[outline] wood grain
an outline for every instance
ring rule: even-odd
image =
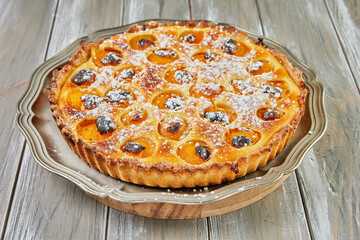
[[[310,239],[306,219],[296,179],[293,175],[281,186],[271,194],[258,202],[240,210],[218,216],[211,217],[209,222],[211,239],[292,239],[294,235],[299,237],[299,239]],[[194,19],[209,19],[218,22],[226,22],[241,27],[250,31],[262,34],[262,29],[256,5],[254,1],[192,1],[192,15]],[[208,4],[209,8],[205,8],[206,4]],[[291,225],[291,231],[288,230]]]
[[[148,19],[155,19],[159,18],[168,19],[190,19],[190,15],[189,4],[188,0],[165,1],[163,0],[149,0],[145,1],[139,0],[124,0],[124,13],[123,24],[128,24],[137,21]]]
[[[83,0],[79,1],[61,0],[56,20],[54,24],[54,28],[49,46],[48,54],[48,58],[54,55],[76,39],[87,35],[94,31],[107,28],[121,25],[122,13],[122,8],[123,2],[114,0],[105,3],[99,0],[95,1],[87,1]]]
[[[276,38],[288,46],[310,66],[315,69],[319,80],[324,86],[326,90],[325,102],[328,120],[328,129],[323,138],[311,150],[299,168],[298,175],[312,237],[316,239],[357,239],[359,235],[359,191],[358,184],[360,180],[359,170],[360,166],[359,156],[360,98],[353,79],[324,2],[315,1],[311,2],[305,1],[289,2],[279,1],[259,2],[259,7],[266,35]]]
[[[16,125],[16,106],[18,99],[26,88],[30,75],[34,68],[44,60],[49,33],[56,5],[56,1],[35,1],[18,0],[14,1],[0,1],[0,23],[1,27],[0,32],[0,42],[1,46],[0,59],[0,114],[1,118],[0,133],[0,225],[3,232],[5,228],[7,215],[11,204],[11,199],[16,181],[18,166],[21,161],[24,139]]]
[[[14,197],[12,208],[5,234],[3,239],[99,239],[104,237],[105,233],[106,211],[106,207],[85,195],[72,183],[67,180],[47,171],[34,161],[27,146],[24,153],[23,162],[20,172],[16,191]]]
[[[350,14],[350,16],[353,21],[359,30],[360,26],[360,4],[358,0],[344,0],[344,2],[346,6],[346,8],[342,8],[338,10],[341,11],[345,11]]]
[[[99,239],[104,238],[106,230],[106,219],[107,207],[90,198],[81,192],[74,184],[51,173],[39,166],[31,156],[28,148],[26,146],[15,194],[12,203],[12,209],[9,216],[8,223],[5,234],[5,239]],[[49,46],[49,56],[59,51],[75,39],[88,34],[93,31],[101,28],[117,26],[121,18],[121,13],[122,2],[114,1],[108,1],[106,5],[101,1],[70,1],[67,0],[59,2],[58,8]],[[51,23],[51,19],[46,20]]]
[[[245,0],[247,1],[240,1],[232,0],[224,1],[210,0],[212,1],[204,0],[191,0],[192,16],[193,19],[206,20],[214,21],[220,23],[222,22],[238,26],[239,27],[255,33],[262,34],[262,30],[258,12],[255,1]]]
[[[342,47],[344,51],[347,61],[357,85],[360,94],[360,92],[360,50],[359,46],[360,32],[360,3],[352,2],[346,3],[343,1],[326,0],[325,2],[331,18],[332,22],[334,25]],[[358,16],[358,23],[353,19],[352,15]],[[346,4],[350,5],[350,9],[347,8]]]
[[[306,218],[301,200],[293,201],[300,198],[298,187],[291,182],[296,182],[295,174],[292,174],[289,179],[273,192],[263,199],[237,211],[236,211],[210,218],[210,238],[213,239],[311,239],[305,222]]]
[[[152,239],[207,239],[208,235],[206,222],[204,219],[190,220],[170,220],[156,219],[136,216],[126,213],[118,214],[120,211],[110,211],[109,219],[116,219],[117,221],[112,220],[109,224],[111,223],[111,231],[108,231],[108,239],[139,239],[143,240]]]
[[[357,0],[291,1],[241,1],[229,0],[217,1],[193,0],[179,0],[123,1],[97,1],[43,0],[26,1],[22,0],[6,1],[0,0],[0,41],[2,48],[0,55],[0,159],[0,222],[4,239],[156,239],[237,239],[241,238],[254,239],[357,239],[360,234],[359,148],[360,144],[360,97],[355,81],[359,84],[359,47],[360,5]],[[162,220],[140,217],[110,209],[86,196],[72,183],[46,171],[33,160],[15,123],[16,102],[25,89],[31,73],[45,58],[53,55],[74,40],[95,30],[150,18],[190,19],[191,14],[194,19],[206,19],[221,22],[227,22],[261,34],[263,28],[266,35],[285,43],[293,52],[316,71],[319,79],[326,88],[326,102],[329,125],[325,137],[312,148],[296,173],[272,194],[260,201],[238,211],[214,217],[195,220]]]

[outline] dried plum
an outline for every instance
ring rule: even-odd
[[[215,58],[215,54],[209,50],[207,51],[206,52],[204,56],[205,59],[208,60],[213,60]]]
[[[179,131],[181,126],[181,123],[179,122],[177,122],[172,124],[166,128],[166,131],[173,133],[175,133]]]
[[[84,69],[75,74],[75,75],[72,80],[73,80],[73,84],[74,83],[77,85],[79,85],[85,82],[87,82],[91,80],[95,77],[95,72],[93,70],[89,69]]]
[[[124,150],[128,152],[135,153],[139,153],[146,148],[140,144],[136,142],[127,142],[124,147]]]
[[[154,42],[148,39],[145,38],[140,40],[137,42],[137,45],[141,48],[148,48],[150,46],[154,45]]]
[[[262,89],[262,90],[264,93],[268,93],[276,97],[279,97],[280,95],[283,91],[281,88],[269,86],[270,85],[265,85]]]
[[[176,57],[177,55],[176,53],[170,50],[164,49],[158,49],[160,50],[155,50],[154,52],[157,56],[162,57]]]
[[[92,108],[99,105],[103,100],[104,99],[95,95],[92,95],[86,94],[82,96],[81,97],[81,101],[85,102],[84,103],[85,108],[88,109]]]
[[[205,160],[209,159],[210,155],[210,151],[208,147],[204,146],[198,146],[196,147],[195,148],[195,154],[201,158],[201,159]]]
[[[185,42],[192,43],[196,40],[195,35],[191,34],[189,34],[185,36],[184,35],[183,39]]]
[[[177,96],[175,97],[171,97],[167,99],[164,105],[167,109],[174,110],[180,109],[184,104],[184,99],[181,97]]]
[[[139,113],[135,113],[137,114],[133,115],[131,120],[134,121],[141,119],[144,117],[142,113],[141,112]]]
[[[130,100],[132,98],[132,94],[129,92],[122,90],[112,90],[107,93],[106,96],[111,102],[116,102]]]
[[[121,59],[120,55],[119,54],[114,52],[109,52],[111,53],[108,53],[105,57],[101,59],[101,63],[104,64],[116,64],[120,63]]]
[[[184,71],[179,70],[175,72],[174,76],[175,80],[176,80],[180,83],[188,83],[190,82],[192,78],[190,74]]]
[[[135,73],[136,72],[132,69],[124,69],[124,70],[120,72],[120,76],[123,80],[124,79],[132,77]]]
[[[235,136],[232,140],[232,145],[237,148],[245,147],[253,143],[253,141],[248,137],[244,135],[239,135]]]
[[[107,116],[99,116],[95,121],[97,128],[98,131],[101,135],[107,133],[111,132],[115,130],[116,126],[112,118],[111,118]]]
[[[229,117],[226,113],[219,111],[211,112],[209,111],[204,113],[204,118],[210,122],[221,123],[229,123]]]
[[[229,54],[233,54],[237,49],[237,46],[235,41],[229,38],[228,39],[227,38],[221,47],[221,49],[225,52]]]
[[[269,121],[267,120],[272,120],[279,119],[280,117],[280,113],[276,110],[269,109],[263,113],[263,116],[264,120]]]
[[[251,72],[249,73],[259,70],[264,65],[263,62],[259,61],[257,61],[253,63],[247,67],[248,72]]]

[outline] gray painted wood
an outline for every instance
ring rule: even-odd
[[[78,188],[67,180],[47,171],[34,161],[27,146],[24,153],[23,162],[20,172],[19,178],[5,234],[3,239],[95,239],[101,239],[105,235],[106,209],[107,208],[88,197]]]
[[[25,89],[32,71],[38,65],[44,60],[48,39],[49,32],[56,5],[56,1],[35,1],[18,0],[14,1],[0,1],[0,43],[1,47],[0,58],[0,117],[1,115],[0,133],[0,225],[2,230],[5,225],[6,219],[11,200],[12,192],[16,182],[17,170],[20,162],[24,140],[16,125],[15,117],[17,101]]]
[[[120,1],[87,3],[85,8],[78,2],[60,0],[52,34],[49,39],[56,2],[40,0],[34,1],[0,1],[0,41],[2,48],[0,55],[0,159],[0,225],[5,231],[4,239],[100,239],[107,237],[113,239],[153,239],[164,238],[187,239],[237,239],[241,238],[256,239],[309,239],[355,239],[359,237],[360,215],[359,195],[360,169],[359,159],[360,99],[355,83],[355,78],[359,82],[358,62],[359,4],[357,0],[333,1],[259,1],[260,16],[254,1],[191,1],[192,17],[196,19],[206,19],[234,24],[254,32],[262,33],[259,19],[261,18],[266,35],[283,42],[301,59],[315,69],[327,92],[326,99],[329,127],[323,139],[312,148],[298,170],[296,176],[292,176],[278,189],[261,201],[240,210],[208,219],[190,220],[159,220],[140,217],[110,209],[86,196],[73,184],[45,170],[35,163],[26,146],[23,153],[24,140],[15,126],[16,101],[25,89],[31,73],[44,59],[49,41],[48,56],[52,56],[73,40],[94,30],[122,24],[121,19],[126,23],[149,18],[175,18],[190,19],[189,1],[125,1],[124,7]],[[305,221],[309,223],[310,233]]]
[[[350,14],[350,16],[353,21],[359,30],[360,26],[360,4],[358,0],[344,0],[346,7],[346,9],[344,8],[339,9],[339,11],[345,11]]]
[[[289,2],[279,1],[259,2],[259,8],[266,35],[274,37],[288,45],[293,51],[297,55],[316,71],[320,82],[322,82],[326,89],[325,99],[328,119],[328,129],[324,137],[314,146],[300,166],[297,175],[299,179],[311,233],[314,239],[359,239],[359,184],[360,178],[359,171],[360,167],[359,154],[360,98],[346,60],[325,5],[323,1],[303,1]]]
[[[137,216],[110,209],[109,218],[109,222],[108,239],[142,239],[140,240],[152,239],[207,239],[208,235],[206,220],[206,218],[191,220],[171,220],[155,219]]]
[[[106,230],[107,207],[97,202],[86,195],[82,192],[72,183],[53,174],[48,172],[39,166],[31,156],[28,148],[26,147],[10,212],[4,239],[99,239],[104,238]],[[108,27],[117,26],[121,18],[122,10],[122,2],[116,1],[108,1],[106,5],[101,1],[75,1],[66,0],[59,2],[58,9],[51,37],[51,42],[49,48],[49,56],[53,55],[75,39],[88,34],[95,30]]]
[[[148,19],[155,19],[159,18],[168,19],[190,19],[190,15],[189,4],[188,0],[165,1],[163,0],[149,0],[145,1],[139,0],[124,0],[124,13],[123,24],[128,24],[137,21]]]
[[[300,239],[309,239],[310,237],[307,226],[305,213],[303,207],[296,178],[294,174],[276,190],[268,196],[256,203],[242,209],[229,213],[218,216],[210,217],[210,239],[291,239],[296,236]],[[192,3],[192,15],[194,19],[208,19],[218,22],[225,22],[239,26],[250,31],[262,34],[262,29],[255,1],[193,1]]]
[[[249,206],[236,211],[210,218],[210,239],[285,239],[311,239],[306,223],[306,216],[303,208],[295,174],[292,174],[279,188],[261,200]]]
[[[212,1],[204,0],[191,0],[192,18],[200,20],[208,20],[221,23],[222,22],[235,25],[241,28],[251,31],[255,33],[262,34],[262,30],[258,12],[255,1],[248,0],[244,1],[240,1],[232,0],[224,1],[210,0]]]
[[[59,8],[52,35],[48,53],[48,58],[54,55],[76,39],[87,35],[94,31],[106,28],[118,26],[121,24],[123,2],[118,0],[106,1],[106,3],[100,0],[92,1],[80,0],[76,1],[66,0],[60,0]]]
[[[166,220],[152,219],[133,215],[112,209],[110,209],[108,223],[108,239],[191,239],[206,239],[208,235],[206,218],[194,220]],[[125,1],[124,10],[124,20],[123,24],[127,24],[132,22],[139,21],[144,19],[157,18],[186,19],[190,19],[190,14],[188,1],[146,1],[146,3],[142,1]]]
[[[348,62],[360,92],[360,50],[359,46],[360,32],[360,2],[350,2],[346,3],[343,1],[326,0],[325,2],[331,17],[333,23],[340,40]],[[359,21],[357,26],[356,18],[354,22],[352,15],[359,17]],[[350,11],[346,5],[346,4],[350,5]]]

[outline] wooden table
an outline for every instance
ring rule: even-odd
[[[174,1],[138,0],[109,1],[61,0],[16,0],[10,1],[0,0],[0,41],[1,45],[0,60],[0,170],[0,223],[3,239],[219,239],[359,239],[360,233],[360,94],[360,30],[360,3],[356,0],[274,1],[232,1],[178,0]],[[328,121],[328,129],[324,136],[309,152],[298,169],[275,191],[263,199],[243,209],[217,216],[193,220],[160,220],[141,217],[114,210],[90,198],[72,183],[40,167],[33,158],[23,136],[16,126],[16,103],[25,90],[31,74],[37,66],[77,38],[84,36],[95,30],[116,26],[150,18],[193,19],[203,19],[229,23],[272,38],[284,43],[303,61],[315,70],[326,91],[325,99]]]

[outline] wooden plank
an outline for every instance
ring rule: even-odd
[[[249,206],[236,211],[214,217],[210,217],[210,239],[295,239],[306,239],[311,239],[306,224],[306,217],[303,208],[295,175],[293,173],[280,187],[263,199]]]
[[[293,174],[287,181],[271,194],[258,202],[240,210],[214,217],[210,217],[210,239],[292,239],[295,235],[300,239],[309,239],[310,237],[306,221],[305,213],[303,208],[296,179]],[[218,22],[226,22],[241,27],[250,31],[262,34],[262,29],[255,1],[212,1],[192,0],[192,15],[194,19],[208,19]]]
[[[74,184],[51,173],[40,167],[31,156],[28,148],[26,146],[16,188],[5,234],[5,239],[99,239],[104,238],[106,230],[106,219],[107,207],[90,198],[78,189]],[[121,18],[121,14],[122,2],[116,1],[108,1],[105,5],[102,0],[89,2],[84,0],[78,1],[64,0],[59,3],[49,49],[50,56],[59,51],[73,40],[79,37],[86,35],[95,30],[107,27],[117,26]],[[35,10],[32,9],[31,15],[35,15]],[[35,26],[43,24],[41,22],[37,22]],[[37,32],[34,28],[28,30]],[[38,54],[34,52],[33,55]]]
[[[191,4],[192,16],[193,19],[214,21],[215,22],[221,22],[235,25],[239,27],[255,33],[262,34],[262,30],[258,12],[255,1],[245,0],[247,1],[242,1],[230,0],[222,1],[210,0],[212,1],[204,0],[191,0]]]
[[[345,12],[342,14],[349,14],[351,19],[352,19],[353,23],[350,23],[350,25],[355,24],[358,29],[360,28],[360,5],[358,1],[359,0],[343,0],[343,2],[339,3],[339,5],[340,6],[336,7],[332,4],[336,4],[336,3],[331,4],[336,8],[332,8],[334,9],[338,9],[340,11]],[[326,2],[328,5],[329,8],[330,6],[330,5],[326,0]]]
[[[1,27],[0,34],[0,42],[1,46],[0,59],[0,70],[1,74],[0,87],[0,159],[0,228],[4,231],[5,223],[13,189],[16,182],[17,171],[21,156],[24,139],[16,125],[15,117],[17,101],[26,88],[29,77],[34,68],[43,61],[45,55],[48,37],[56,5],[56,1],[35,1],[18,0],[14,1],[0,1],[0,23]]]
[[[87,1],[83,0],[79,1],[60,0],[59,11],[55,22],[48,53],[48,58],[54,55],[76,39],[87,35],[94,31],[106,28],[118,26],[120,24],[122,17],[122,1],[113,0],[104,2],[99,0],[95,1]]]
[[[206,218],[202,218],[193,220],[172,220],[156,219],[137,216],[110,209],[109,222],[108,239],[139,239],[143,240],[150,239],[207,239],[208,235],[207,229]]]
[[[309,222],[312,238],[317,239],[357,239],[359,235],[359,189],[358,185],[360,181],[359,136],[360,120],[359,116],[360,108],[360,98],[346,60],[325,5],[323,1],[286,1],[277,1],[265,2],[259,1],[260,12],[266,34],[283,42],[292,49],[294,53],[301,58],[316,71],[319,80],[324,86],[326,90],[325,100],[328,122],[328,129],[323,138],[313,148],[299,167],[298,176]]]
[[[4,237],[4,239],[99,239],[104,238],[105,233],[106,211],[106,207],[85,195],[81,190],[67,180],[49,172],[36,163],[32,157],[27,146],[25,150],[16,191],[14,196],[13,205]]]
[[[135,0],[124,0],[124,13],[123,24],[128,24],[137,21],[148,19],[155,19],[159,18],[168,19],[190,19],[189,3],[188,0],[167,1],[147,0],[149,1]]]
[[[342,47],[345,53],[347,61],[349,65],[358,87],[360,93],[360,51],[359,47],[360,31],[360,6],[359,2],[351,1],[343,1],[325,0],[325,2],[336,30],[338,36],[341,42]],[[352,16],[356,18],[354,20]],[[358,20],[358,22],[355,21]]]
[[[196,220],[164,220],[154,219],[137,216],[111,209],[109,210],[108,230],[108,238],[111,239],[173,239],[206,239],[208,235],[207,228],[207,222],[205,218]],[[124,10],[124,19],[123,24],[125,24],[146,19],[157,18],[190,19],[188,1],[184,0],[178,1],[140,1],[142,0],[132,1],[125,1]]]

